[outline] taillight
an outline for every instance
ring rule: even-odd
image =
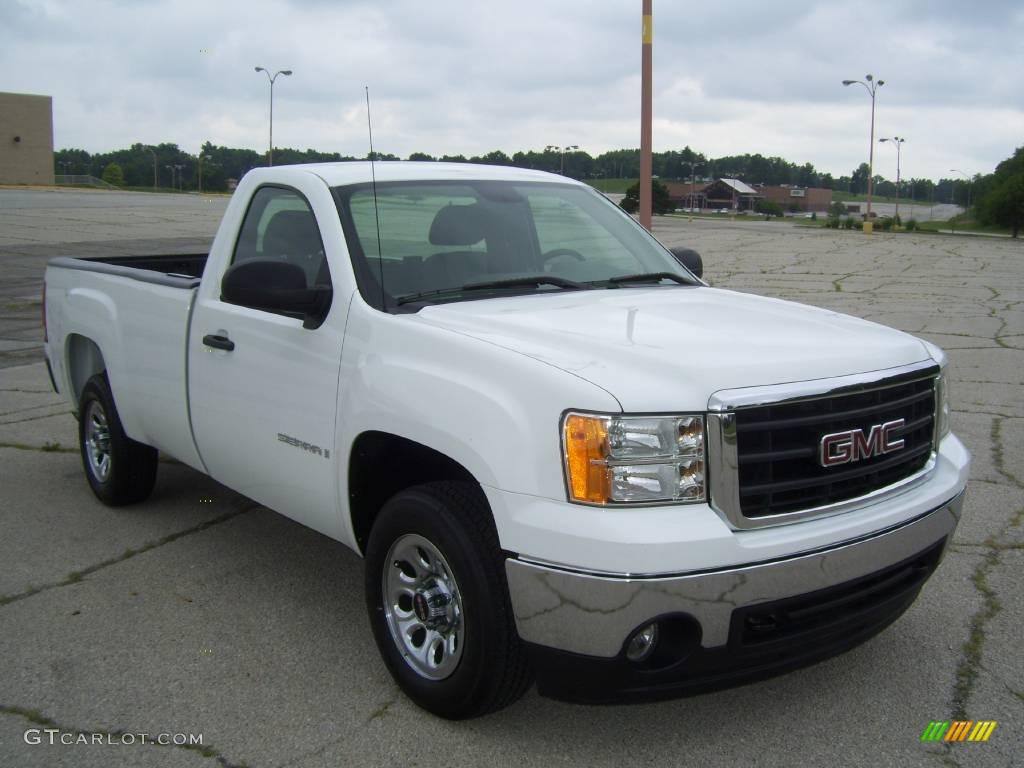
[[[44,279],[42,290],[42,322],[44,334],[44,342],[48,342],[47,322],[46,313],[46,285]]]

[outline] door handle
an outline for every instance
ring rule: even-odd
[[[226,351],[233,351],[235,347],[235,343],[226,336],[217,334],[206,334],[202,340],[204,345],[208,347],[219,349]]]

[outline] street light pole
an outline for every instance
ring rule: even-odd
[[[270,86],[269,134],[268,161],[268,167],[273,165],[272,157],[273,145],[273,87],[276,79],[279,75],[292,76],[292,70],[284,70],[278,71],[271,77],[269,71],[260,66],[255,66],[255,72],[264,72],[269,80]]]
[[[175,165],[166,165],[165,167],[171,171],[172,177],[172,183],[171,185],[172,191],[176,189],[175,178]]]
[[[957,169],[950,169],[951,172],[955,172],[961,174],[967,181],[967,209],[969,210],[971,206],[971,196],[972,180],[970,176],[961,170]]]
[[[688,220],[692,222],[692,216],[694,204],[695,192],[695,167],[696,163],[691,161],[682,161],[683,166],[689,165],[691,173],[690,176],[690,193],[688,203]]]
[[[205,159],[211,159],[207,156],[204,156],[201,151],[198,156],[198,191],[201,195],[202,189],[202,161]]]
[[[865,81],[855,80],[843,80],[842,85],[847,86],[857,83],[865,87],[871,97],[871,116],[869,150],[869,167],[867,201],[867,212],[863,232],[870,234],[873,230],[873,223],[871,219],[871,209],[873,182],[873,154],[875,113],[876,93],[878,88],[885,84],[883,80],[874,81],[872,74],[866,74]]]
[[[154,177],[153,186],[154,192],[157,191],[158,185],[157,162],[157,156],[154,149],[151,148],[147,151],[150,151],[153,157],[153,167]]]
[[[560,167],[559,171],[560,175],[564,175],[564,156],[567,151],[574,151],[579,149],[579,145],[568,145],[564,146],[554,145],[548,145],[545,150],[552,150],[558,152],[560,155]]]
[[[879,143],[893,142],[897,150],[897,172],[896,187],[897,191],[896,200],[895,217],[897,225],[899,224],[899,208],[900,190],[901,156],[901,145],[905,142],[905,138],[901,137],[894,137],[890,138],[883,138],[879,139]]]

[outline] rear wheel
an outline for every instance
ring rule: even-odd
[[[90,486],[97,497],[107,505],[118,506],[139,502],[149,496],[155,484],[158,462],[158,453],[156,449],[133,440],[124,433],[105,374],[97,374],[87,382],[80,397],[79,440],[84,470]]]
[[[497,536],[487,503],[479,487],[468,483],[438,482],[402,491],[386,503],[374,524],[366,549],[366,596],[371,625],[382,657],[398,685],[419,706],[443,718],[460,719],[482,715],[514,703],[526,690],[532,681],[524,650],[515,629]]]

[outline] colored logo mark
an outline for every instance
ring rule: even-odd
[[[961,742],[965,741],[978,742],[987,741],[997,725],[997,721],[931,721],[923,732],[920,741],[925,742]]]

